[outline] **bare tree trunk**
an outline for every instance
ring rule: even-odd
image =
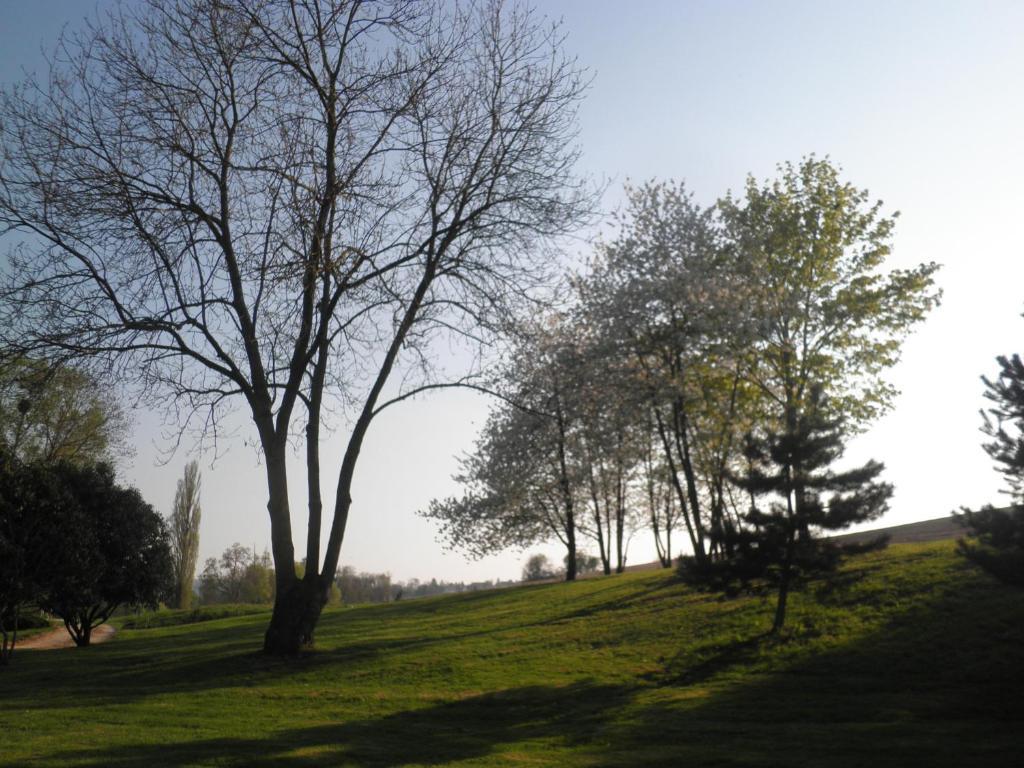
[[[776,635],[782,629],[785,619],[787,603],[791,580],[791,557],[792,543],[790,543],[787,549],[786,559],[783,564],[780,579],[777,604],[771,632]]]
[[[609,546],[606,546],[606,539],[604,535],[599,494],[596,479],[594,475],[594,463],[592,457],[588,457],[588,470],[589,486],[594,512],[594,520],[598,546],[604,574],[608,576],[611,572]]]
[[[265,634],[264,649],[267,653],[280,656],[296,656],[313,644],[314,631],[323,607],[326,603],[324,592],[317,580],[298,579],[293,576],[291,580],[283,589],[279,583],[270,624]]]
[[[2,642],[0,642],[0,665],[7,665],[12,657],[17,640],[19,617],[19,606],[15,605],[11,614],[12,621],[12,625],[10,633],[7,629],[6,625],[3,621],[3,616],[0,614],[0,635],[2,635]]]
[[[616,550],[617,558],[616,573],[623,573],[625,566],[624,538],[625,520],[625,501],[621,465],[617,473],[616,498]]]
[[[77,647],[88,647],[91,639],[92,623],[90,616],[85,613],[79,613],[63,620],[67,630],[73,641]]]
[[[563,412],[556,394],[556,408],[555,413],[559,436],[558,445],[558,455],[560,475],[560,485],[565,512],[566,530],[566,540],[569,551],[568,561],[566,565],[566,581],[575,581],[577,574],[575,529],[574,512],[574,506],[568,470],[566,451],[567,429]]]

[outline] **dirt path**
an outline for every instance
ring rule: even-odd
[[[59,627],[50,631],[39,634],[17,643],[16,650],[49,650],[76,647],[70,635],[64,627]],[[103,624],[92,630],[90,642],[96,644],[108,641],[115,635],[116,631],[110,624]]]

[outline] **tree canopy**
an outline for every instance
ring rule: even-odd
[[[121,606],[142,606],[154,608],[173,593],[173,574],[167,529],[161,516],[144,500],[136,489],[117,486],[112,469],[107,465],[79,467],[64,464],[56,468],[53,475],[65,492],[64,503],[52,508],[53,517],[47,519],[47,525],[63,525],[68,535],[48,538],[47,563],[36,602],[45,610],[61,618],[78,646],[89,645],[92,629],[105,621]]]
[[[80,464],[101,461],[114,461],[128,452],[127,438],[130,421],[112,387],[84,370],[70,365],[54,365],[40,359],[13,357],[0,361],[0,447],[23,462],[70,462]]]

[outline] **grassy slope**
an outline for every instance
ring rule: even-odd
[[[736,765],[762,766],[1007,765],[1015,762],[1024,743],[1024,595],[996,584],[953,556],[951,543],[901,546],[851,562],[840,586],[811,588],[794,598],[789,637],[777,642],[758,637],[770,621],[770,607],[760,598],[725,600],[690,592],[665,573],[647,573],[327,612],[322,620],[316,654],[293,663],[265,659],[256,652],[267,615],[243,616],[195,625],[123,632],[113,643],[89,649],[19,655],[0,677],[0,763],[19,765],[175,766],[180,765],[544,765],[577,766]]]

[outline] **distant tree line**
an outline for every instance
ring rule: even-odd
[[[197,581],[197,598],[201,605],[229,604],[269,604],[274,601],[275,577],[272,559],[267,551],[259,552],[254,548],[235,543],[224,550],[219,558],[208,558]],[[330,591],[328,605],[379,603],[437,595],[495,588],[519,583],[513,580],[505,581],[451,582],[434,579],[425,582],[414,578],[406,581],[394,580],[389,573],[359,572],[351,566],[344,566],[338,570]],[[304,564],[300,562],[295,566],[298,572],[302,572]]]
[[[494,387],[502,395],[457,476],[464,494],[432,502],[423,514],[438,525],[442,542],[474,556],[556,540],[566,548],[565,579],[575,579],[583,540],[596,548],[604,574],[625,569],[631,538],[647,528],[665,568],[677,553],[686,552],[685,574],[701,583],[774,583],[779,595],[774,629],[782,628],[789,585],[809,575],[834,568],[845,549],[822,539],[822,534],[882,515],[892,488],[878,479],[883,466],[877,462],[841,473],[832,469],[848,439],[891,406],[894,390],[881,375],[898,359],[901,342],[940,300],[931,263],[907,269],[885,269],[895,222],[867,192],[843,181],[830,161],[810,157],[764,182],[749,178],[741,196],[726,195],[709,208],[700,207],[682,184],[654,182],[628,189],[616,236],[599,244],[587,269],[566,279],[566,303],[558,311],[524,320]]]
[[[358,572],[350,566],[345,566],[339,572],[335,581],[342,603],[349,605],[365,603],[378,603],[412,599],[445,594],[459,593],[498,588],[513,585],[516,581],[489,580],[473,582],[451,582],[434,579],[425,582],[414,578],[406,581],[392,580],[390,574]]]

